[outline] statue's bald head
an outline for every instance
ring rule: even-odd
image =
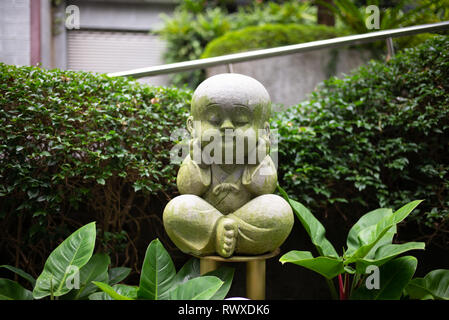
[[[250,77],[241,74],[231,73],[225,73],[213,76],[207,79],[200,84],[195,91],[192,98],[191,109],[191,113],[194,119],[198,119],[208,106],[213,105],[218,105],[230,111],[235,108],[247,107],[252,112],[255,122],[262,124],[270,119],[271,107],[271,103],[269,94],[262,84],[258,81]]]

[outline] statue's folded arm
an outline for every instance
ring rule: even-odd
[[[201,168],[190,158],[189,154],[182,163],[177,176],[177,185],[178,189],[181,194],[191,194],[199,196],[203,195],[209,187],[211,183],[211,172],[210,167]]]

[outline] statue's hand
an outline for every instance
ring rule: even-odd
[[[191,159],[189,154],[183,161],[178,172],[177,179],[177,183],[178,189],[181,194],[192,194],[200,196],[208,189],[211,183],[211,171],[209,165],[203,168]]]
[[[270,156],[268,154],[259,164],[255,165],[247,165],[243,173],[242,179],[242,183],[252,194],[257,195],[273,193],[276,187],[277,183],[277,175],[276,168]]]
[[[222,183],[214,187],[213,191],[213,194],[218,195],[223,192],[239,192],[240,190],[239,186],[233,183]]]
[[[249,154],[247,163],[251,165],[256,165],[256,166],[262,162],[265,158],[266,156],[270,154],[270,149],[271,143],[268,137],[264,136],[258,138],[258,141],[256,146]]]
[[[198,138],[194,138],[190,140],[189,145],[189,151],[191,160],[197,164],[200,168],[204,169],[208,167],[208,165],[202,162],[202,151],[201,144]]]

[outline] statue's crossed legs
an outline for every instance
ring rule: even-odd
[[[163,214],[164,226],[169,237],[180,250],[186,253],[202,256],[216,253],[224,257],[229,257],[235,253],[245,255],[257,255],[272,251],[281,245],[289,234],[293,225],[293,216],[291,207],[284,199],[276,195],[270,194],[261,195],[253,199],[234,212],[226,215],[220,212],[205,200],[195,195],[185,194],[172,199],[167,205]]]

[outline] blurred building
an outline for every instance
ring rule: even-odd
[[[149,33],[160,28],[163,22],[160,15],[165,14],[170,15],[176,6],[177,0],[22,0],[0,0],[0,61],[8,64],[25,65],[35,65],[40,63],[42,67],[90,71],[103,73],[126,70],[163,64],[162,56],[164,49],[164,43],[157,35]],[[151,84],[162,85],[167,83],[167,76],[159,76],[146,79]]]

